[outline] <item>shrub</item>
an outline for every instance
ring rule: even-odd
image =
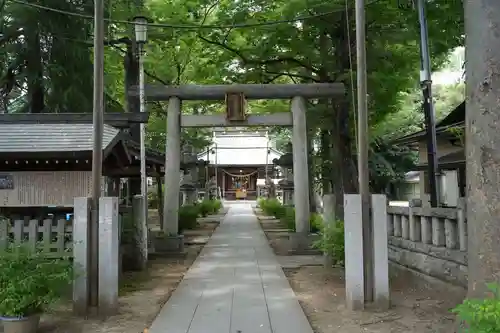
[[[319,233],[321,230],[323,226],[323,219],[321,215],[316,213],[312,213],[310,217],[310,232],[313,233]]]
[[[200,214],[202,217],[206,217],[210,214],[214,214],[218,213],[222,206],[222,202],[220,200],[210,199],[205,199],[199,204],[200,210]]]
[[[488,287],[491,292],[493,297],[485,299],[465,299],[462,304],[458,305],[452,312],[456,313],[461,322],[466,326],[463,332],[476,333],[487,333],[500,332],[500,290],[497,284],[489,284]]]
[[[262,210],[263,206],[264,205],[265,205],[267,199],[263,197],[259,197],[257,200],[257,207],[261,208]]]
[[[222,201],[220,200],[213,200],[213,209],[212,213],[215,214],[219,213],[220,209],[221,211],[222,205]]]
[[[179,208],[179,232],[182,232],[184,230],[189,230],[193,229],[197,227],[197,219],[200,213],[200,205],[184,205]]]
[[[120,243],[125,245],[126,244],[134,244],[136,240],[137,228],[136,223],[134,219],[134,215],[131,213],[127,213],[122,215],[121,222],[121,232]]]
[[[148,208],[153,209],[153,208],[157,208],[159,203],[160,198],[158,197],[158,193],[155,191],[149,191],[148,194]]]
[[[344,224],[342,221],[338,221],[335,223],[324,223],[321,225],[320,234],[321,238],[313,244],[313,247],[321,250],[329,256],[331,257],[334,264],[343,266],[345,258],[345,249],[344,228]]]
[[[200,216],[205,217],[210,213],[211,209],[211,200],[207,199],[205,199],[198,204]]]
[[[296,231],[295,220],[295,209],[290,206],[284,206],[284,213],[280,220],[288,229],[292,231]],[[309,220],[310,230],[308,230],[312,233],[317,233],[321,230],[323,222],[321,215],[314,213],[312,213]]]
[[[47,259],[41,251],[32,251],[25,247],[13,247],[4,252],[0,253],[0,315],[7,317],[22,317],[40,313],[67,294],[69,285],[73,280],[73,267],[70,258]]]
[[[268,199],[262,200],[261,204],[261,208],[264,212],[265,214],[269,216],[273,216],[279,219],[280,219],[284,216],[285,212],[285,208],[278,199],[272,198],[273,199]]]
[[[284,207],[283,215],[279,218],[280,220],[289,230],[294,231],[296,230],[295,225],[295,210],[293,207],[289,206],[284,206],[283,209]]]

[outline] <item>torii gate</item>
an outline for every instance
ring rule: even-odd
[[[300,247],[303,239],[309,232],[309,191],[306,106],[306,99],[341,97],[345,95],[344,85],[340,83],[314,83],[310,84],[241,84],[219,85],[184,85],[178,86],[146,85],[145,90],[146,99],[150,101],[168,101],[165,177],[164,212],[163,217],[163,230],[170,236],[178,235],[178,217],[180,186],[181,128],[197,127],[270,126],[292,126],[292,138],[295,193],[294,197],[295,213],[296,239],[295,246]],[[245,114],[245,99],[291,99],[291,112],[287,112],[263,115]],[[226,101],[226,113],[211,115],[185,115],[181,113],[181,100]],[[129,94],[137,96],[139,89],[135,86]]]

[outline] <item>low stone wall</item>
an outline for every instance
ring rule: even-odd
[[[465,201],[461,199],[459,207],[455,208],[439,208],[419,207],[418,202],[410,202],[409,207],[401,207],[389,206],[387,210],[388,224],[388,238],[389,260],[399,265],[437,279],[463,287],[467,287],[467,226],[465,218]]]

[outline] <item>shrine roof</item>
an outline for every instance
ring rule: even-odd
[[[259,132],[255,133],[244,132],[242,133],[233,133],[226,134],[217,134],[212,141],[214,141],[209,150],[214,152],[209,154],[207,159],[207,152],[200,153],[198,158],[205,160],[209,160],[209,163],[214,165],[249,166],[272,164],[273,159],[281,157],[282,153],[271,147],[269,138]]]
[[[93,125],[84,123],[72,124],[22,123],[16,124],[0,124],[0,153],[58,152],[83,151],[91,151],[93,144]],[[103,130],[103,141],[102,148],[105,149],[110,145],[119,134],[120,130],[109,125],[104,125]]]

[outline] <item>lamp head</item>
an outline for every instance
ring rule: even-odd
[[[148,19],[144,16],[137,16],[133,18],[133,19],[135,31],[135,38],[137,43],[144,44],[147,42],[147,37]]]

